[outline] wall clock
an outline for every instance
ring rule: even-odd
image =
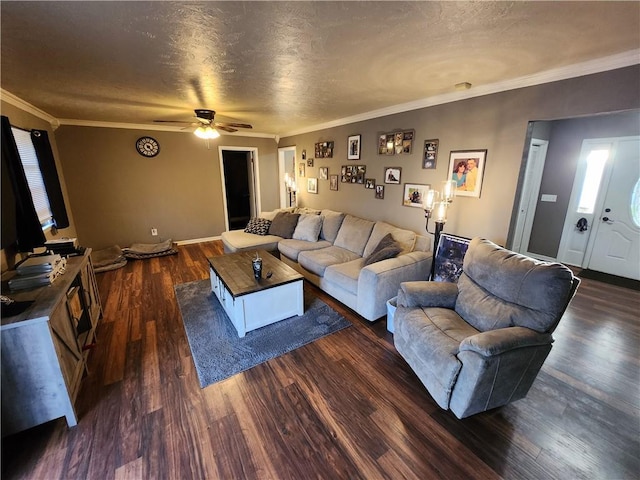
[[[139,138],[136,142],[136,148],[139,154],[148,157],[152,157],[156,156],[159,152],[159,144],[154,138],[147,136]]]

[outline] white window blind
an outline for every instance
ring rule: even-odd
[[[52,218],[53,217],[36,153],[32,142],[30,132],[12,127],[12,131],[17,145],[18,150],[39,220],[43,229],[53,225]]]

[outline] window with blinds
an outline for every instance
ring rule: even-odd
[[[53,225],[52,217],[53,217],[38,160],[31,138],[30,132],[13,127],[12,130],[26,177],[28,183],[35,208],[42,228],[45,229]]]

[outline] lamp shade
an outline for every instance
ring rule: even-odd
[[[440,223],[446,223],[447,219],[447,209],[449,205],[446,201],[436,203],[435,210],[433,218],[435,222]]]
[[[214,139],[219,137],[220,135],[218,131],[210,126],[199,126],[193,133],[198,137],[204,139]]]
[[[439,196],[439,192],[435,190],[429,189],[424,196],[423,205],[423,209],[426,211],[431,212],[434,208],[438,200]]]
[[[457,186],[457,182],[454,180],[447,180],[443,181],[442,188],[442,200],[448,202],[452,202],[455,196]]]

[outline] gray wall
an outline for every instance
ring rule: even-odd
[[[218,146],[258,147],[258,158],[262,209],[268,210],[278,208],[277,146],[273,139],[232,136],[224,135],[210,143],[210,150],[206,146],[206,142],[187,132],[145,131],[141,130],[63,126],[55,131],[79,238],[83,245],[100,248],[117,244],[124,247],[136,242],[153,243],[169,238],[175,241],[188,240],[218,236],[225,228]],[[160,143],[160,152],[156,157],[146,158],[138,154],[135,148],[135,141],[144,134],[154,137]],[[157,228],[159,234],[156,238],[149,234],[152,227]]]
[[[537,202],[528,251],[554,258],[557,256],[566,214],[583,140],[588,139],[640,135],[640,113],[635,111],[616,114],[550,122],[543,122],[550,124],[549,146],[539,194],[557,194],[557,201],[553,203],[547,202]]]
[[[317,167],[329,166],[329,174],[339,174],[341,165],[352,164],[367,165],[367,177],[382,183],[384,166],[398,166],[402,168],[401,183],[416,183],[437,186],[447,177],[450,150],[488,149],[481,198],[457,197],[453,203],[445,231],[468,237],[483,236],[501,244],[506,244],[509,227],[530,120],[552,120],[640,108],[640,66],[632,67],[490,95],[388,116],[319,131],[282,138],[279,146],[297,145],[297,163],[303,149],[313,156],[315,142],[335,141],[334,157],[330,159],[315,159],[313,167],[306,167],[306,177],[317,177]],[[374,190],[367,190],[361,185],[339,183],[339,191],[329,191],[328,181],[319,181],[318,195],[306,193],[306,178],[300,184],[299,205],[336,209],[372,219],[389,221],[399,226],[418,231],[424,231],[424,215],[421,209],[402,206],[403,185],[385,185],[385,200],[374,199]],[[414,149],[411,155],[387,156],[377,154],[377,139],[380,132],[415,129]],[[433,170],[422,170],[422,151],[425,140],[436,138],[440,141],[437,168]],[[354,134],[362,134],[362,154],[359,162],[347,161],[347,137]]]

